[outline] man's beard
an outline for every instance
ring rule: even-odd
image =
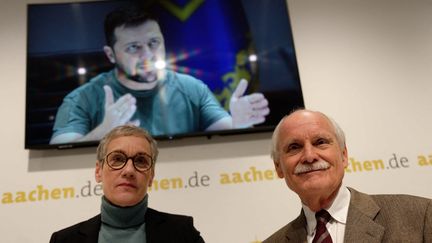
[[[159,79],[155,78],[155,79],[151,81],[142,77],[141,76],[137,74],[135,75],[130,75],[128,74],[126,75],[127,79],[132,80],[136,82],[143,83],[152,83],[157,81]]]
[[[122,66],[117,63],[116,62],[116,67],[120,72],[124,73],[127,79],[137,82],[142,83],[153,83],[158,81],[158,74],[156,73],[148,73],[151,74],[146,76],[151,76],[155,78],[151,80],[149,80],[137,74],[133,75],[126,71]]]

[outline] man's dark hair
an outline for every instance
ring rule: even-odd
[[[154,15],[146,9],[134,4],[129,4],[131,5],[124,6],[116,9],[111,12],[106,16],[104,24],[105,37],[107,46],[113,47],[116,41],[114,31],[116,28],[124,25],[124,27],[135,27],[140,25],[149,20],[153,20],[157,22],[158,20],[155,15]]]

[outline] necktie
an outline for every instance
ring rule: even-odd
[[[333,242],[329,233],[327,230],[326,225],[329,221],[331,218],[330,214],[325,210],[319,210],[321,211],[317,212],[315,216],[317,220],[317,223],[315,236],[312,242],[313,243],[331,243]]]

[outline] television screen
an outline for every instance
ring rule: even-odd
[[[127,1],[123,0],[40,4],[28,4],[27,51],[26,119],[25,147],[29,149],[65,148],[96,145],[102,136],[116,125],[133,124],[146,128],[156,139],[173,139],[182,137],[222,135],[267,131],[271,131],[281,118],[293,109],[304,106],[288,12],[285,0],[239,0],[221,1],[217,0]]]

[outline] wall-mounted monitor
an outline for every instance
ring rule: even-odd
[[[136,1],[142,10],[158,21],[124,25],[114,28],[112,43],[107,43],[104,22],[108,16],[118,22],[120,17],[113,17],[112,11],[130,6],[133,2],[123,0],[38,4],[28,4],[26,99],[25,147],[29,149],[67,148],[96,145],[100,138],[101,127],[125,123],[130,123],[144,127],[158,139],[173,139],[194,136],[208,136],[271,131],[282,117],[293,109],[304,106],[288,11],[285,0],[231,0],[227,1],[211,0],[187,1],[183,0],[153,1]],[[262,120],[253,120],[256,111],[262,112],[267,104],[269,112]],[[232,127],[218,121],[229,121],[231,114],[236,117],[237,123]],[[243,78],[249,81],[244,93],[238,86]],[[246,104],[237,103],[237,110],[233,110],[233,94]],[[261,93],[269,103],[265,102],[253,93]],[[157,56],[155,52],[165,54]],[[154,55],[153,59],[147,55]]]

